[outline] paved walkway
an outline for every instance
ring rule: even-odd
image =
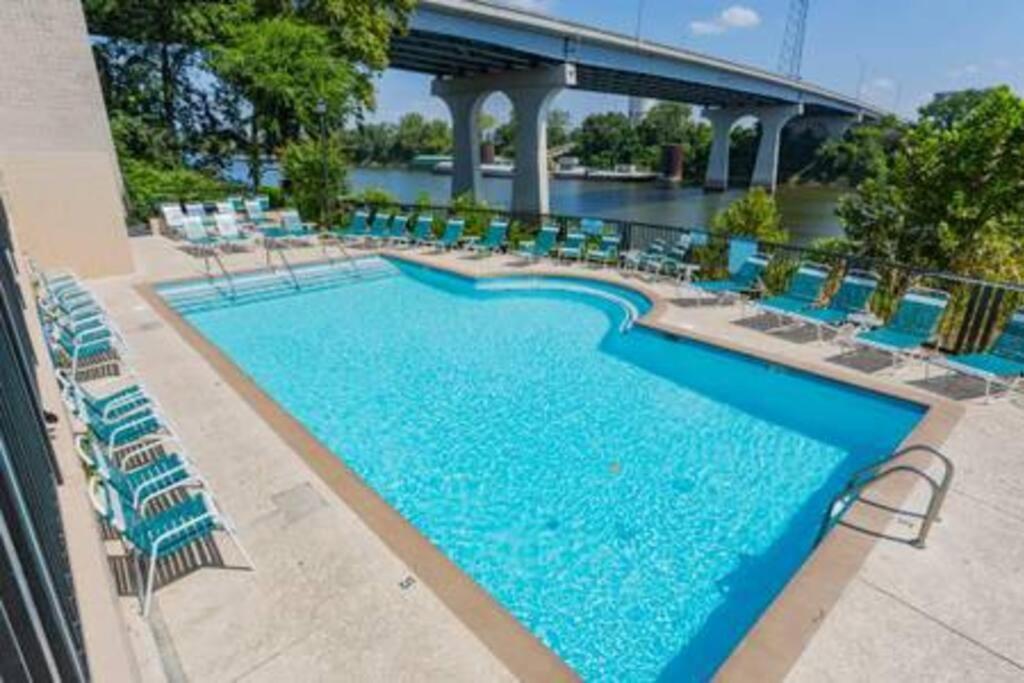
[[[134,601],[124,597],[122,607],[144,680],[158,681],[299,680],[506,680],[512,675],[426,586],[409,578],[410,571],[188,344],[149,307],[132,285],[198,274],[198,262],[161,237],[132,240],[138,273],[132,278],[114,278],[91,283],[125,333],[133,363],[163,405],[256,560],[258,570],[204,568],[158,590],[151,621],[142,621]],[[886,541],[879,542],[790,673],[791,681],[928,680],[1024,680],[1024,427],[1024,409],[1005,402],[988,406],[969,400],[966,414],[944,448],[959,467],[953,489],[925,551]],[[664,321],[813,363],[831,363],[832,347],[773,335],[736,323],[741,309],[671,305]],[[461,269],[492,270],[509,260],[476,261],[457,256],[443,256]],[[229,269],[261,266],[259,254],[229,255]],[[309,248],[289,254],[297,262],[322,256]],[[654,285],[666,299],[680,296],[674,287]],[[223,563],[241,564],[225,542]],[[900,373],[899,381],[920,381],[918,370]],[[906,534],[905,521],[896,519],[891,532]],[[921,486],[913,498],[923,502]]]

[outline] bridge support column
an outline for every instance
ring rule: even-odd
[[[481,139],[479,123],[481,106],[489,91],[442,93],[438,92],[438,84],[445,81],[434,81],[432,88],[433,93],[442,99],[449,109],[452,119],[453,145],[453,173],[451,191],[453,199],[467,193],[476,200],[482,197],[482,179],[480,155]]]
[[[737,120],[747,113],[743,110],[730,108],[705,108],[702,115],[711,123],[713,134],[712,143],[706,173],[704,186],[707,191],[723,191],[728,188],[729,170],[730,136],[731,130]]]
[[[514,212],[544,214],[549,212],[549,192],[547,146],[547,116],[550,103],[561,90],[576,84],[575,65],[563,64],[557,66],[460,78],[435,79],[431,92],[445,101],[452,113],[455,145],[453,196],[469,190],[479,197],[479,109],[487,95],[495,91],[503,91],[513,104],[517,124],[516,137],[516,162],[511,207]],[[460,167],[470,180],[460,180]]]
[[[754,169],[751,180],[751,187],[762,187],[773,193],[776,189],[777,183],[780,143],[782,130],[791,119],[803,113],[803,105],[784,105],[769,107],[759,108],[757,113],[761,126],[761,136]]]
[[[776,189],[781,131],[793,117],[803,114],[803,104],[757,107],[723,107],[704,110],[703,115],[712,124],[713,138],[705,181],[705,190],[720,191],[728,189],[730,132],[732,128],[739,119],[748,116],[757,117],[761,127],[761,136],[750,186],[764,187],[772,191]]]

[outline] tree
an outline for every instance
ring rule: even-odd
[[[632,163],[639,157],[642,147],[638,133],[624,113],[609,113],[593,114],[585,118],[576,135],[576,150],[584,165],[607,168],[620,164]]]
[[[288,185],[290,197],[303,216],[320,216],[321,225],[330,225],[329,211],[332,200],[346,191],[346,171],[347,161],[341,136],[336,133],[324,139],[309,138],[299,141],[292,141],[286,145],[281,156],[281,166]]]
[[[1006,86],[965,98],[974,104],[943,111],[950,115],[929,114],[909,130],[885,171],[863,182],[854,196],[844,199],[838,211],[848,234],[861,252],[897,258],[925,267],[947,270],[963,275],[994,279],[1020,279],[1024,271],[1024,154],[1024,102]]]
[[[319,103],[326,105],[326,124],[330,129],[339,128],[359,107],[359,95],[356,87],[357,75],[355,65],[335,55],[329,32],[322,28],[287,16],[250,22],[237,28],[226,44],[212,49],[211,64],[219,76],[242,96],[249,105],[249,114],[246,118],[246,141],[252,185],[257,188],[260,184],[263,158],[277,153],[287,142],[299,139],[304,130],[315,130],[320,124],[316,110]]]
[[[877,178],[887,173],[890,162],[906,134],[907,126],[891,115],[877,122],[855,126],[840,140],[828,141],[818,150],[813,165],[803,174],[806,178],[829,182],[844,179],[852,186],[856,186],[868,178]]]
[[[946,93],[936,94],[931,102],[919,108],[918,112],[921,122],[929,122],[943,129],[948,129],[966,118],[994,89],[970,89]]]
[[[452,135],[449,125],[443,120],[427,120],[423,115],[414,112],[405,115],[400,119],[395,132],[395,142],[392,153],[386,161],[408,162],[419,154],[442,154],[448,152],[452,145]]]
[[[638,127],[638,131],[644,150],[641,163],[651,168],[656,168],[660,162],[662,146],[673,144],[681,145],[684,159],[684,177],[691,180],[703,177],[709,156],[712,135],[710,125],[694,120],[692,109],[688,105],[671,102],[663,102],[652,107]]]

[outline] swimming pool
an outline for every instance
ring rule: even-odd
[[[400,262],[366,261],[368,277],[354,276],[332,286],[251,299],[237,305],[182,305],[181,284],[158,290],[189,322],[553,651],[587,680],[701,680],[712,674],[808,555],[829,501],[853,471],[893,450],[922,418],[924,409],[704,345],[623,324],[650,305],[635,292],[573,280],[490,280],[478,282]]]

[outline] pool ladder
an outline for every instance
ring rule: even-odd
[[[859,470],[851,477],[843,491],[833,498],[827,510],[816,544],[820,542],[834,525],[840,523],[847,512],[860,497],[861,492],[868,486],[901,472],[916,475],[925,481],[930,489],[929,505],[921,517],[922,521],[916,537],[908,543],[917,548],[924,548],[926,539],[933,525],[939,518],[939,514],[951,484],[954,473],[954,465],[950,459],[933,447],[925,445],[912,445],[894,453],[881,462]],[[937,479],[917,465],[896,463],[912,453],[924,453],[938,460],[943,469],[941,478]],[[856,529],[860,528],[853,525],[847,525]]]

